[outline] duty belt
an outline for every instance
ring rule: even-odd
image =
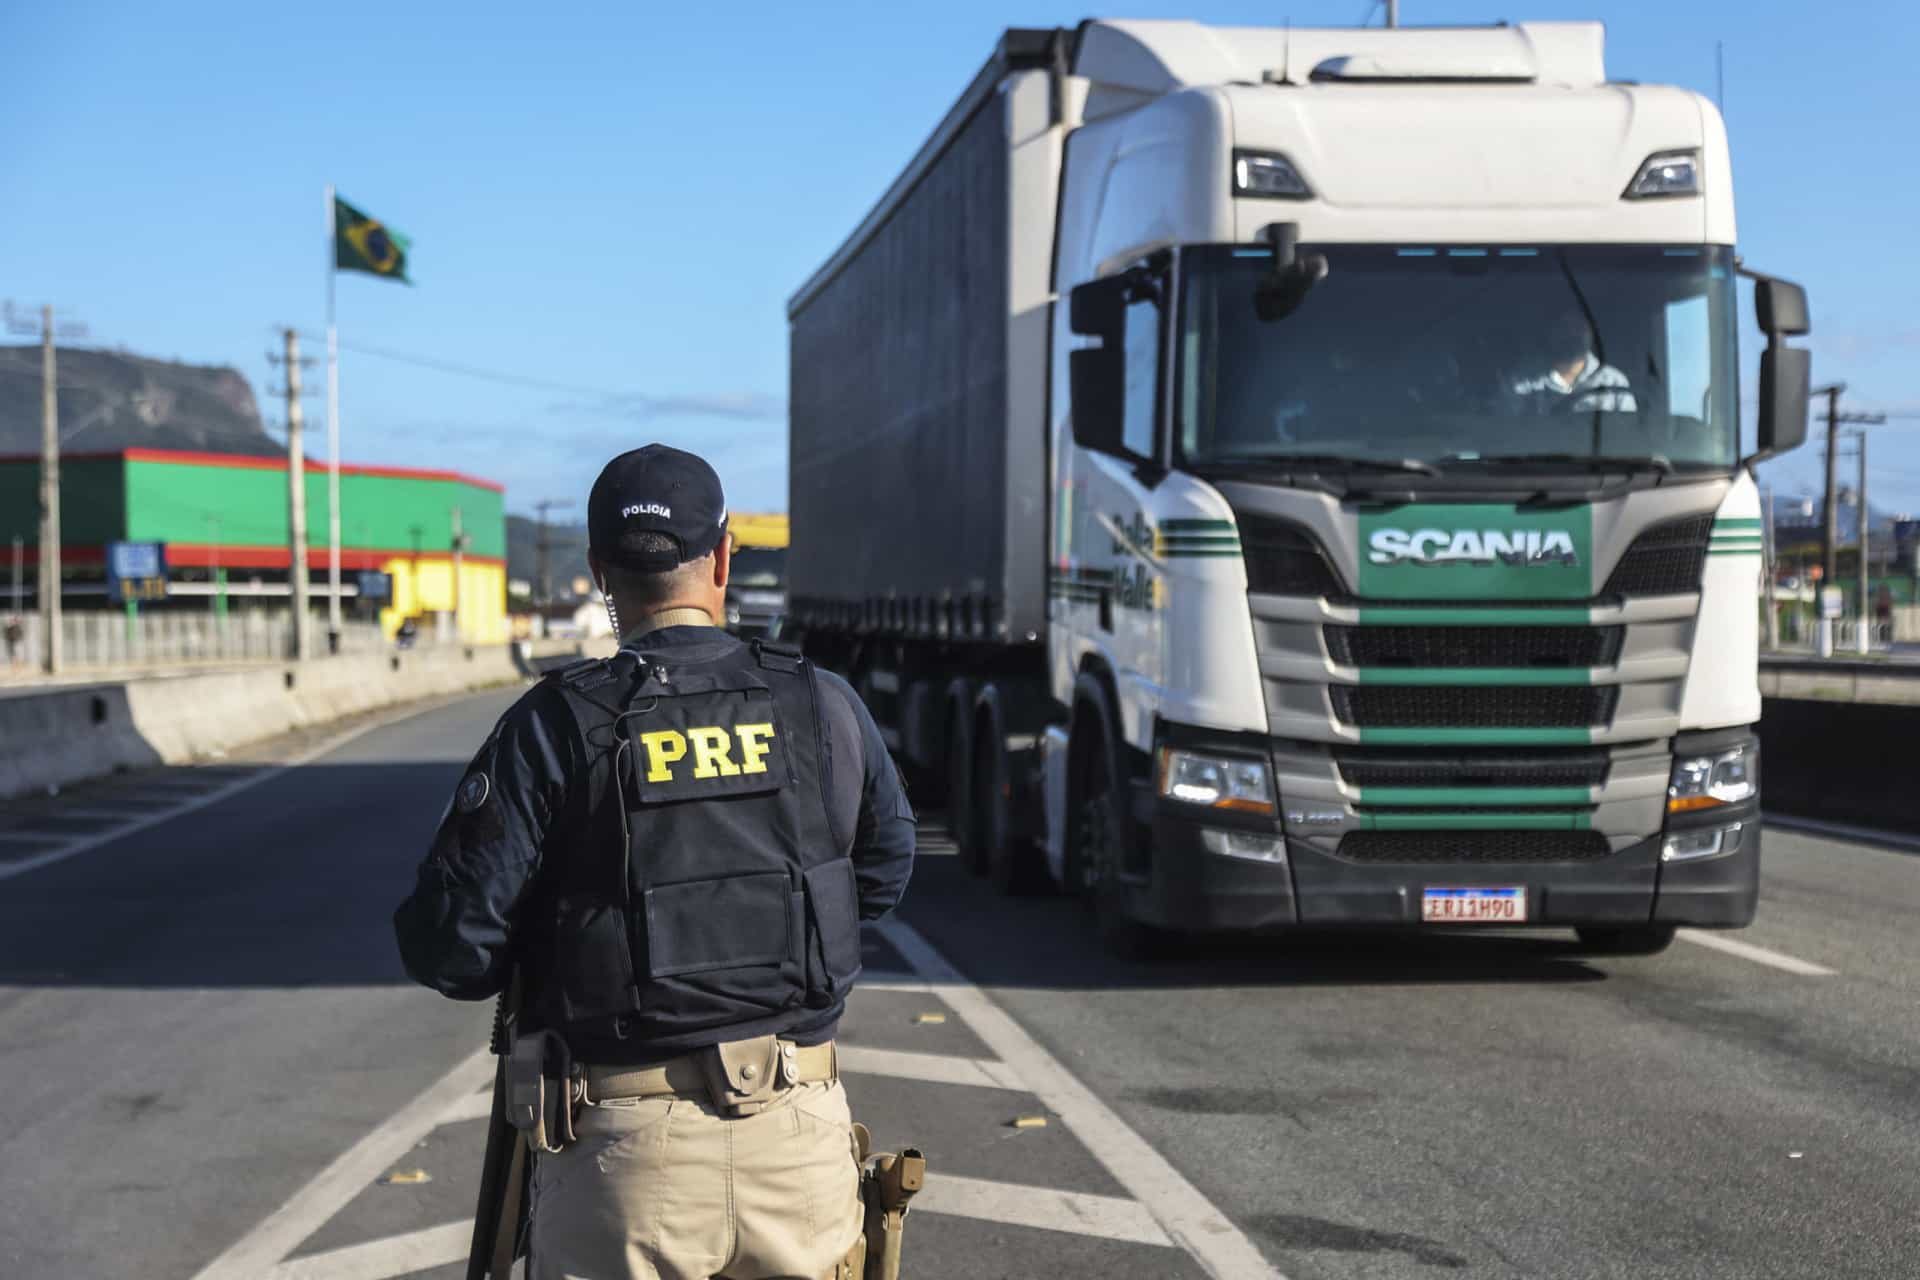
[[[767,1036],[722,1044],[646,1068],[589,1065],[579,1068],[583,1103],[664,1097],[680,1097],[707,1100],[726,1115],[749,1116],[763,1109],[788,1089],[801,1084],[828,1082],[838,1079],[837,1056],[834,1042],[806,1047]]]

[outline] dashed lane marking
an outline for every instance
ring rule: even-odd
[[[890,918],[875,927],[987,1047],[1051,1110],[1060,1116],[1083,1145],[1152,1216],[1173,1243],[1187,1252],[1216,1280],[1285,1280],[1244,1234],[1161,1155],[908,924]]]
[[[376,1176],[441,1124],[446,1113],[473,1095],[493,1075],[495,1059],[485,1048],[478,1050],[341,1155],[240,1240],[195,1275],[195,1280],[258,1280],[371,1183]],[[361,1280],[375,1273],[340,1273]],[[384,1275],[406,1274],[402,1271],[378,1273]]]
[[[1836,976],[1837,971],[1784,953],[1734,939],[1715,932],[1681,929],[1675,936],[1681,940],[1801,976]]]

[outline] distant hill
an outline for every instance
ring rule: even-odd
[[[571,583],[574,578],[587,575],[586,553],[587,537],[585,524],[563,524],[555,522],[548,525],[550,577],[555,600],[572,599]],[[525,581],[537,590],[538,553],[538,521],[527,517],[509,514],[507,520],[508,577]]]
[[[58,403],[63,450],[82,453],[140,447],[264,456],[284,453],[284,447],[264,431],[253,388],[239,371],[229,367],[195,366],[114,351],[62,347],[57,354]],[[41,351],[37,345],[0,346],[0,454],[37,453],[41,446]]]

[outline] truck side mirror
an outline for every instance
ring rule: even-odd
[[[1077,286],[1070,293],[1070,329],[1076,334],[1106,338],[1116,343],[1123,332],[1129,279],[1125,274],[1101,278]]]
[[[1811,332],[1807,296],[1803,287],[1775,277],[1756,280],[1755,293],[1756,319],[1761,330],[1769,335],[1803,336]]]
[[[1121,344],[1120,330],[1111,331],[1107,346],[1075,349],[1069,353],[1070,389],[1073,439],[1078,446],[1092,451],[1114,455],[1123,454],[1124,349]]]
[[[1748,464],[1797,448],[1806,439],[1811,391],[1811,353],[1807,350],[1786,345],[1785,337],[1804,335],[1811,330],[1806,290],[1791,282],[1769,277],[1755,277],[1755,307],[1757,323],[1767,335],[1768,345],[1761,358],[1759,376],[1759,410],[1756,431],[1757,454],[1746,460]]]

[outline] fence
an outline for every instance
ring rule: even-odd
[[[61,617],[63,666],[72,669],[284,660],[293,654],[290,610],[245,610],[222,617],[210,613],[148,612],[132,618],[116,612],[66,612]],[[22,634],[5,655],[0,675],[39,670],[44,634],[37,613],[25,613]],[[375,653],[391,647],[376,623],[354,622],[343,625],[340,654]],[[325,622],[316,620],[311,637],[317,652],[326,652]]]

